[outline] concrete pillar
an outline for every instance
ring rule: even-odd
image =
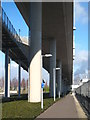
[[[64,78],[63,81],[63,92],[65,96],[66,94],[66,78]]]
[[[68,90],[67,87],[68,87],[67,84],[67,78],[65,78],[65,95],[66,95]]]
[[[61,69],[59,71],[58,69],[56,74],[57,78],[57,94],[60,99],[61,91],[61,87],[62,75],[62,69],[60,61],[57,61],[57,67]]]
[[[61,90],[60,95],[62,95],[64,87],[63,85],[62,72],[62,62],[60,62],[60,92]]]
[[[67,83],[66,82],[67,78],[66,77],[64,82],[65,88],[65,94],[66,96],[67,88]]]
[[[56,68],[56,41],[57,40],[53,39],[51,40],[50,41],[50,54],[52,54],[52,57],[50,57],[50,95],[52,98],[54,94],[53,93],[53,87],[54,89],[53,84],[54,86],[53,81],[53,68]],[[56,81],[55,82],[56,84]]]
[[[62,93],[62,63],[60,61],[60,96]]]
[[[18,96],[20,97],[21,85],[21,64],[19,62],[18,71]]]
[[[62,84],[61,87],[61,94],[64,95],[64,79],[62,79],[61,84]]]
[[[9,50],[7,48],[5,55],[5,97],[10,97],[10,59],[8,55],[9,54]]]
[[[42,67],[41,62],[41,53],[42,55],[41,51],[42,52],[41,48],[42,44],[42,3],[38,2],[31,2],[30,5],[30,26],[31,34],[30,47],[29,51],[30,50],[29,54],[30,56],[29,55],[30,60],[29,73],[28,91],[28,102],[40,102],[41,100],[41,71]]]

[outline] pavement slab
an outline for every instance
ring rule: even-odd
[[[43,113],[36,118],[87,118],[81,107],[77,101],[75,97],[76,96],[74,96],[70,94],[68,95],[57,102],[50,107]]]

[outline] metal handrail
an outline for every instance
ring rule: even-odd
[[[12,36],[16,39],[16,41],[22,42],[22,40],[21,40],[19,35],[17,33],[17,31],[16,31],[8,17],[4,11],[3,8],[1,8],[2,12],[2,22],[9,31]]]
[[[90,98],[90,79],[89,81],[85,83],[80,86],[75,90],[77,94],[81,95],[85,97],[88,96],[86,97]]]

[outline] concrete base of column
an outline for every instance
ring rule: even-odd
[[[41,100],[41,66],[40,68],[41,64],[41,49],[34,57],[32,60],[31,64],[30,65],[30,72],[29,70],[30,74],[30,77],[29,75],[30,79],[29,86],[30,91],[29,95],[30,94],[29,98],[29,102],[40,102]]]

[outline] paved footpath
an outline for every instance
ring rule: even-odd
[[[86,118],[86,116],[77,100],[74,95],[68,94],[70,95],[68,95],[60,100],[54,104],[43,113],[39,116],[36,118]]]

